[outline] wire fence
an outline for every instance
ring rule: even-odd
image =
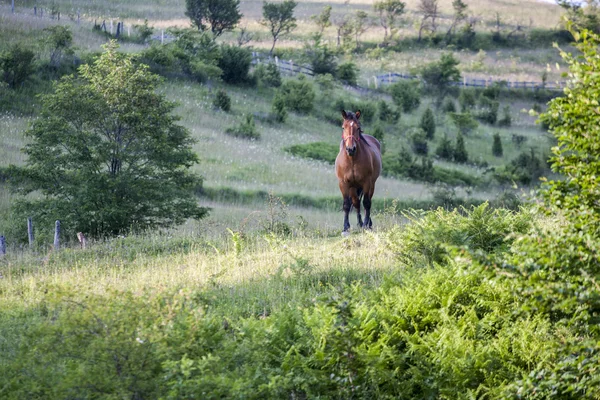
[[[487,87],[492,86],[495,82],[501,84],[508,88],[537,90],[542,89],[557,91],[562,91],[566,86],[566,82],[546,82],[524,81],[511,81],[490,79],[483,79],[463,77],[461,81],[450,83],[454,86],[465,87]],[[277,57],[269,57],[257,52],[252,52],[253,59],[252,63],[255,65],[262,63],[275,63],[281,72],[291,75],[302,74],[314,76],[314,72],[310,66],[298,64],[291,60],[282,60]],[[383,74],[377,75],[365,79],[366,83],[366,88],[378,88],[383,85],[389,85],[404,80],[421,80],[418,76],[402,73],[391,72]]]

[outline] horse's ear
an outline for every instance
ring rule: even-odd
[[[341,114],[345,121],[346,118],[347,119],[348,116],[345,110],[341,110]]]
[[[359,110],[355,112],[355,115],[357,119],[360,119],[361,113],[361,111]]]

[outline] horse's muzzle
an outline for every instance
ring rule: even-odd
[[[347,155],[351,157],[355,155],[356,153],[357,148],[355,147],[350,147],[352,148],[346,147],[346,149]]]

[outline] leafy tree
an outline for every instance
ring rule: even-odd
[[[420,24],[419,28],[418,41],[421,41],[422,35],[423,30],[429,30],[433,35],[437,31],[437,27],[436,20],[439,16],[438,4],[438,0],[419,0],[418,8],[422,15]]]
[[[456,143],[454,148],[453,155],[454,161],[460,163],[466,163],[468,160],[468,154],[466,150],[465,145],[464,138],[462,134],[458,134],[456,139]]]
[[[445,95],[451,83],[460,81],[461,75],[457,67],[460,62],[450,53],[442,54],[442,55],[439,61],[428,64],[422,69],[421,76],[427,85],[430,87],[441,97]]]
[[[467,18],[467,10],[468,6],[461,0],[453,0],[452,5],[454,12],[452,22],[447,32],[446,36],[449,38],[453,35],[458,25]]]
[[[294,11],[297,4],[294,0],[286,0],[281,3],[270,3],[265,1],[263,5],[263,19],[259,22],[268,28],[273,38],[273,44],[269,54],[272,54],[278,39],[283,35],[287,34],[296,28],[296,19],[294,16]]]
[[[374,10],[379,13],[380,21],[381,26],[384,28],[384,38],[383,43],[388,44],[393,38],[397,30],[396,23],[398,18],[404,13],[406,4],[399,0],[381,0],[374,3]]]
[[[312,16],[310,19],[314,21],[318,28],[317,34],[321,37],[325,29],[331,26],[331,16],[332,6],[330,5],[325,6],[320,14]]]
[[[11,48],[0,55],[0,71],[2,71],[3,80],[13,89],[25,82],[35,71],[35,63],[34,65],[35,54],[31,50],[23,48],[20,44],[14,44]]]
[[[50,59],[50,66],[57,67],[60,65],[64,55],[72,55],[74,52],[72,48],[73,42],[73,36],[71,30],[67,27],[61,25],[57,25],[52,27],[44,29],[44,30],[48,35],[45,40],[51,52]]]
[[[427,140],[433,140],[436,128],[434,115],[431,109],[427,108],[423,114],[421,118],[419,126],[425,132]]]
[[[206,31],[209,27],[214,36],[218,37],[224,32],[233,30],[240,20],[242,16],[239,10],[239,0],[186,0],[186,10],[185,15],[189,17],[194,25],[201,31]]]
[[[352,21],[352,26],[355,38],[356,48],[360,50],[360,38],[369,28],[370,23],[368,14],[364,11],[359,10],[355,15]]]
[[[508,105],[503,108],[503,114],[502,118],[498,121],[498,125],[501,126],[506,127],[510,127],[512,123],[512,119],[510,111],[510,107]]]
[[[93,64],[81,66],[77,77],[71,75],[63,78],[55,85],[54,92],[44,97],[41,116],[26,133],[31,140],[24,150],[28,157],[25,167],[11,166],[12,183],[18,192],[25,194],[37,191],[44,197],[40,200],[21,200],[18,209],[49,218],[63,220],[66,226],[94,237],[126,233],[132,230],[171,226],[182,222],[188,218],[203,218],[208,210],[198,206],[193,191],[201,186],[202,179],[188,170],[199,160],[191,147],[194,142],[187,130],[176,123],[179,118],[171,114],[175,106],[155,91],[160,79],[148,71],[148,66],[136,64],[132,56],[117,53],[118,45],[113,41],[105,46],[105,51]]]

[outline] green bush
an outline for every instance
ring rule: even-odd
[[[524,185],[529,185],[535,183],[548,171],[541,159],[535,155],[533,149],[529,152],[521,152],[519,155],[503,168],[497,171],[494,176],[499,183],[506,183],[516,182]]]
[[[358,79],[359,70],[355,63],[349,62],[341,64],[337,67],[336,73],[336,77],[343,82],[347,84],[355,87],[358,83],[357,79]]]
[[[251,82],[249,74],[252,60],[252,55],[249,49],[237,46],[223,44],[220,48],[220,57],[218,62],[218,66],[222,71],[222,78],[226,83],[235,84],[246,83]]]
[[[228,113],[231,109],[231,99],[223,89],[219,89],[216,94],[214,99],[213,104],[216,108],[220,109]]]
[[[245,117],[243,122],[236,126],[228,128],[224,132],[228,134],[237,137],[254,140],[260,138],[260,134],[257,130],[254,120],[253,114],[247,114]]]
[[[400,112],[399,108],[395,109],[388,105],[389,104],[383,99],[378,102],[378,115],[380,121],[385,122],[392,124],[396,123],[400,117]]]
[[[15,44],[8,50],[0,54],[0,70],[2,74],[3,81],[7,83],[9,87],[14,89],[20,86],[35,72],[35,56],[34,52],[23,47],[19,44]]]
[[[334,53],[328,46],[324,45],[319,45],[309,48],[307,53],[314,75],[326,74],[334,75],[336,73],[337,65],[337,61]]]
[[[496,157],[502,157],[503,155],[503,148],[501,138],[499,133],[495,133],[493,136],[492,154]]]
[[[291,110],[306,114],[313,110],[316,95],[312,84],[306,79],[304,75],[300,75],[296,80],[286,80],[282,85],[277,94],[277,96],[281,96],[282,100],[287,108]]]
[[[423,129],[419,128],[413,128],[409,134],[411,146],[415,154],[427,156],[428,152],[428,147],[427,134]]]
[[[457,110],[456,105],[454,99],[448,96],[444,98],[444,99],[441,106],[442,111],[446,113],[453,112],[455,113]]]
[[[419,127],[425,132],[427,140],[432,140],[434,137],[436,128],[434,115],[431,109],[427,108],[421,117]]]
[[[454,124],[462,134],[466,135],[478,127],[478,123],[474,120],[472,115],[468,112],[464,113],[448,113],[448,115]]]
[[[282,83],[282,80],[280,72],[276,64],[274,63],[269,63],[267,64],[260,64],[256,67],[254,71],[254,75],[257,81],[271,87],[280,87]]]
[[[466,150],[465,145],[464,138],[462,134],[458,134],[457,136],[455,145],[453,153],[453,158],[455,162],[460,163],[466,163],[468,160],[468,154]]]
[[[282,123],[286,122],[288,116],[287,107],[284,100],[282,96],[276,94],[273,101],[271,111],[273,117],[276,122]]]
[[[138,42],[144,44],[151,37],[154,30],[154,28],[149,26],[148,23],[148,19],[144,19],[144,24],[140,25],[139,24],[132,26],[137,30],[138,34]]]
[[[475,89],[467,88],[463,88],[460,92],[458,100],[460,105],[461,111],[463,113],[470,111],[476,105],[477,101],[478,93]]]
[[[384,137],[385,139],[385,132],[383,128],[380,124],[376,124],[370,134],[380,142],[381,146],[381,154],[384,154],[386,149],[385,142]]]
[[[445,133],[435,152],[440,159],[452,161],[453,159],[454,149],[450,140]]]
[[[284,149],[288,152],[299,157],[308,158],[323,161],[332,164],[334,163],[339,151],[339,145],[337,145],[325,142],[316,142],[312,143],[294,145]]]
[[[398,107],[401,107],[404,112],[410,112],[419,107],[420,103],[420,83],[417,81],[400,81],[390,86],[392,87],[389,89],[394,102]]]
[[[498,125],[502,127],[510,127],[512,124],[512,120],[510,108],[509,106],[505,106],[503,109],[503,113],[502,118],[498,121]]]
[[[497,122],[498,116],[499,102],[494,100],[490,100],[487,96],[480,96],[479,106],[475,114],[476,118],[481,121],[488,124],[493,125]]]

